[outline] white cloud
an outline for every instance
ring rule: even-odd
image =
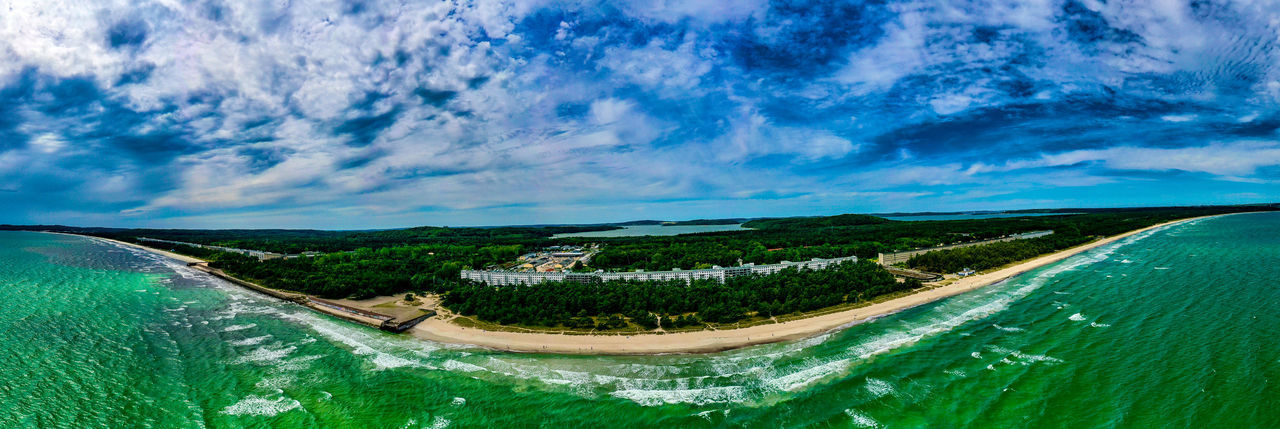
[[[800,161],[810,162],[825,159],[833,159],[842,157],[858,150],[858,145],[827,130],[817,130],[799,127],[779,126],[772,124],[767,117],[757,112],[744,109],[741,116],[734,119],[732,129],[712,145],[716,159],[724,162],[737,163],[768,155],[793,155]]]
[[[667,96],[687,96],[702,83],[702,76],[712,71],[712,63],[716,55],[713,50],[699,47],[693,37],[689,36],[679,45],[668,49],[662,40],[654,40],[638,50],[625,47],[612,47],[607,49],[602,63],[617,75],[649,88],[662,90]]]
[[[1000,167],[982,166],[981,171],[1008,171],[1021,169],[1075,165],[1083,163],[1100,163],[1108,168],[1120,170],[1164,171],[1175,170],[1206,173],[1223,176],[1247,176],[1255,173],[1259,168],[1280,165],[1280,143],[1265,141],[1240,141],[1225,143],[1214,143],[1199,147],[1159,148],[1124,146],[1102,149],[1076,150],[1044,155],[1036,159],[1009,162]]]

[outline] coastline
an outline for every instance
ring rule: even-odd
[[[464,327],[452,322],[452,318],[430,317],[405,331],[416,338],[453,345],[478,347],[511,352],[592,355],[643,355],[711,353],[765,344],[804,339],[840,330],[853,325],[991,285],[1026,272],[1145,231],[1199,219],[1236,214],[1231,213],[1174,220],[1104,238],[1018,263],[998,270],[959,279],[948,284],[865,306],[791,321],[733,329],[670,333],[609,334],[605,335],[507,332]],[[287,299],[268,293],[274,297],[297,303],[312,310],[353,322],[377,328],[375,320],[318,305],[312,305],[305,299]],[[186,263],[203,263],[207,261],[147,246],[96,236],[49,232],[101,240],[158,254]],[[199,270],[235,284],[248,282],[205,269]],[[249,289],[267,288],[253,284],[257,288],[241,285]]]
[[[1231,215],[1223,214],[1174,220],[1104,238],[1018,263],[998,270],[959,279],[946,285],[858,308],[791,321],[727,330],[684,332],[667,334],[647,333],[628,335],[584,335],[493,331],[463,327],[444,319],[430,318],[407,332],[418,338],[444,343],[476,346],[496,350],[514,352],[601,355],[642,355],[711,353],[765,344],[804,339],[843,329],[849,326],[981,288],[1130,236],[1154,229],[1204,218]]]
[[[206,263],[207,261],[201,259],[183,255],[155,248],[103,237],[50,231],[43,231],[47,233],[99,240],[146,251],[157,254],[189,264],[194,263]]]
[[[79,237],[102,241],[138,249],[170,258],[186,264],[191,268],[249,290],[284,301],[292,302],[318,312],[345,320],[379,329],[383,321],[375,318],[314,304],[307,295],[299,293],[283,291],[269,288],[231,276],[218,269],[211,268],[207,266],[208,261],[148,246],[97,236],[45,231],[47,233]]]

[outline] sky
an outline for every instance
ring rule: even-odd
[[[987,1],[857,2],[730,0],[708,1],[236,1],[0,0],[0,223],[207,228],[384,228],[423,225],[501,225],[892,212],[1275,202],[1280,199],[1280,46],[1280,3],[1265,1]]]

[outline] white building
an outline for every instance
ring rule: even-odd
[[[687,283],[702,279],[712,279],[722,282],[729,277],[757,274],[762,275],[773,274],[788,268],[819,270],[844,261],[858,262],[856,256],[828,259],[815,258],[809,261],[801,262],[784,261],[778,264],[768,264],[764,265],[746,264],[736,267],[715,267],[707,269],[658,271],[610,272],[599,271],[592,273],[551,272],[527,272],[464,270],[460,273],[462,278],[496,286],[522,284],[531,285],[549,281],[578,281],[582,282],[623,280],[636,281],[659,281],[682,280]]]

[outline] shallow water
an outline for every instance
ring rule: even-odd
[[[350,324],[248,292],[156,256],[83,238],[34,233],[0,233],[0,380],[0,427],[243,427],[467,427],[486,426],[837,427],[1280,427],[1280,290],[1280,214],[1267,213],[1200,220],[1137,235],[972,293],[895,314],[836,333],[793,343],[767,345],[712,355],[604,357],[509,354],[430,343]]]

